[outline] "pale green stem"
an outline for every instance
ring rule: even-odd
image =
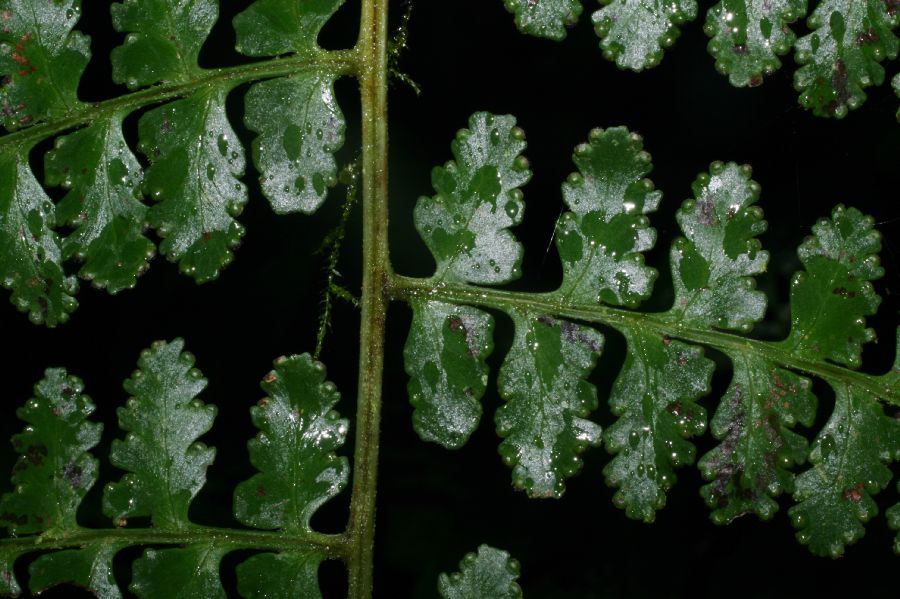
[[[349,595],[350,599],[365,599],[372,595],[372,582],[377,472],[386,314],[389,301],[387,286],[391,276],[387,240],[388,218],[387,159],[387,84],[388,0],[363,0],[361,26],[356,49],[362,108],[363,277],[361,297],[361,315],[359,379],[353,484],[349,523],[347,533],[348,545]]]
[[[512,308],[524,309],[536,313],[553,315],[606,325],[618,330],[648,331],[658,335],[702,344],[719,350],[729,355],[756,354],[771,363],[813,375],[828,381],[847,383],[865,389],[874,396],[888,403],[900,406],[900,390],[881,377],[870,375],[825,362],[806,359],[775,343],[757,340],[721,331],[699,328],[666,320],[660,314],[636,312],[600,305],[574,305],[561,302],[557,294],[515,292],[458,284],[436,283],[432,280],[412,278],[395,275],[391,285],[393,299],[408,301],[413,298],[424,298],[448,302],[474,305],[508,311]]]
[[[47,533],[3,540],[2,548],[16,552],[43,551],[77,548],[96,543],[129,545],[166,545],[183,546],[201,543],[209,543],[228,546],[229,551],[245,548],[274,551],[293,551],[302,550],[325,554],[329,558],[337,559],[345,556],[348,548],[342,536],[309,532],[297,534],[281,531],[265,531],[193,526],[183,531],[169,531],[151,528],[90,529],[80,528],[53,536]]]

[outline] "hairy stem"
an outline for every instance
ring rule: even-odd
[[[362,108],[363,267],[361,306],[360,357],[354,471],[348,537],[349,598],[354,599],[369,598],[372,593],[372,582],[377,474],[386,311],[389,300],[387,286],[391,276],[387,242],[388,214],[387,161],[387,84],[388,0],[363,0],[360,36],[356,48]]]
[[[562,303],[554,294],[515,292],[458,284],[437,283],[428,279],[420,279],[394,275],[391,286],[393,299],[407,301],[414,297],[425,297],[435,300],[479,306],[506,311],[514,307],[538,313],[555,315],[609,326],[618,330],[650,331],[659,335],[697,343],[717,349],[729,355],[755,354],[763,357],[766,361],[819,377],[830,382],[840,382],[859,386],[884,401],[900,407],[900,390],[880,377],[854,371],[829,363],[805,359],[774,343],[752,339],[720,331],[697,328],[664,320],[660,314],[635,312],[601,305],[574,305]]]
[[[129,113],[145,106],[189,95],[198,90],[213,87],[224,87],[230,89],[243,83],[293,74],[300,72],[321,70],[331,74],[349,75],[357,73],[358,67],[356,61],[358,54],[351,50],[324,51],[314,57],[277,58],[244,65],[208,70],[202,76],[188,82],[166,83],[141,90],[98,103],[83,104],[80,108],[60,118],[44,122],[0,137],[0,145],[30,147],[42,140],[70,129],[104,120],[115,114]]]

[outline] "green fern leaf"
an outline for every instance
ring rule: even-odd
[[[900,530],[900,503],[893,506],[886,511],[886,518],[891,529],[896,530]],[[895,537],[894,544],[894,552],[900,556],[900,533]],[[897,487],[900,491],[900,482]]]
[[[571,174],[563,187],[563,197],[571,212],[566,212],[559,220],[556,239],[563,266],[563,281],[558,293],[566,303],[587,304],[603,302],[608,304],[634,306],[650,295],[657,270],[644,265],[642,252],[652,249],[656,238],[656,231],[649,226],[645,214],[655,211],[662,196],[645,177],[651,170],[650,157],[643,149],[640,137],[621,127],[591,131],[589,143],[577,146],[573,159],[580,172]]]
[[[759,197],[759,185],[750,179],[750,167],[716,162],[710,165],[710,174],[702,173],[692,185],[696,200],[686,200],[676,215],[680,226],[686,237],[677,239],[672,246],[671,255],[675,300],[669,316],[676,321],[709,327],[749,331],[754,323],[762,319],[766,304],[765,294],[754,290],[755,283],[751,276],[765,271],[768,255],[755,237],[767,230],[761,209],[753,205]]]
[[[661,61],[665,48],[672,46],[680,33],[678,26],[697,17],[697,0],[600,0],[605,6],[592,15],[595,31],[601,39],[601,47],[606,58],[615,61],[620,68],[638,71],[655,66]]]
[[[160,244],[160,253],[180,262],[180,269],[200,282],[216,278],[220,269],[233,259],[232,248],[238,244],[245,230],[233,217],[239,215],[247,201],[247,188],[237,177],[243,175],[245,164],[243,150],[228,122],[225,110],[225,93],[220,91],[199,92],[190,98],[170,103],[145,114],[139,122],[140,148],[151,161],[144,180],[144,187],[150,197],[158,203],[150,209],[149,222],[165,240]]]
[[[261,175],[260,182],[264,193],[277,213],[301,212],[309,214],[315,211],[324,201],[328,188],[336,184],[337,169],[334,154],[343,145],[345,121],[334,96],[333,84],[337,76],[313,72],[256,84],[247,92],[245,121],[248,128],[260,135],[253,141],[253,161]],[[319,31],[345,0],[308,0],[302,3],[291,0],[258,0],[234,19],[238,51],[251,56],[270,56],[291,53],[301,56],[313,56],[322,52],[316,42]]]
[[[896,338],[896,346],[895,361],[893,367],[884,377],[893,388],[900,388],[900,328],[898,328]],[[886,518],[891,529],[900,531],[900,502],[890,507],[886,512]],[[900,533],[895,537],[894,546],[894,552],[900,556]],[[900,482],[897,483],[898,490],[900,490]]]
[[[794,498],[798,503],[788,511],[798,531],[797,538],[815,554],[836,557],[843,553],[845,545],[853,543],[864,535],[863,523],[872,518],[879,510],[871,497],[887,486],[892,477],[890,469],[884,465],[900,458],[900,422],[885,415],[877,399],[866,392],[847,384],[833,384],[836,396],[834,410],[828,422],[816,438],[809,458],[813,467],[797,477]]]
[[[619,419],[603,433],[607,449],[616,455],[603,470],[607,484],[618,488],[612,502],[625,509],[630,518],[651,522],[655,519],[655,512],[665,506],[665,493],[676,482],[675,469],[694,462],[696,447],[686,439],[703,433],[706,427],[706,410],[694,402],[708,392],[714,363],[704,357],[701,349],[676,341],[637,331],[626,331],[625,335],[628,351],[623,368],[616,380],[609,400],[611,409]]]
[[[823,0],[809,18],[808,23],[813,32],[796,41],[796,60],[803,66],[795,73],[794,84],[801,91],[800,103],[817,115],[841,118],[864,102],[865,98],[864,88],[883,83],[885,71],[880,64],[884,59],[897,57],[900,41],[892,31],[900,22],[900,11],[883,0]]]
[[[432,198],[421,197],[416,205],[414,218],[417,229],[435,258],[437,265],[435,280],[464,281],[486,284],[503,283],[519,277],[523,249],[507,229],[521,222],[524,206],[520,189],[531,177],[528,162],[520,153],[525,149],[524,132],[516,126],[514,117],[477,113],[469,119],[469,129],[460,130],[451,146],[455,160],[432,170],[432,182],[437,195]]]
[[[297,552],[275,554],[265,553],[254,556],[241,563],[237,568],[238,590],[241,596],[247,599],[290,599],[294,598],[313,599],[321,599],[322,595],[318,583],[318,571],[322,558],[321,554]]]
[[[218,16],[218,0],[125,0],[111,5],[113,24],[116,30],[127,34],[125,44],[112,50],[113,80],[118,83],[123,83],[132,89],[163,81],[170,82],[186,81],[202,72],[197,62],[200,50]]]
[[[50,3],[40,0],[4,0],[0,5],[0,75],[4,79],[0,90],[0,124],[11,130],[50,118],[62,116],[81,105],[77,97],[77,89],[81,75],[90,58],[89,37],[72,30],[80,15],[80,0],[62,0]]]
[[[516,311],[509,313],[517,329],[513,344],[498,374],[498,391],[507,404],[497,410],[495,420],[498,434],[504,438],[499,450],[504,462],[513,469],[513,484],[533,497],[561,497],[565,489],[564,480],[576,474],[581,468],[580,454],[590,445],[598,445],[602,439],[600,426],[584,418],[597,407],[596,389],[585,380],[593,369],[603,345],[603,336],[590,328],[550,317]]]
[[[118,551],[127,545],[125,543],[107,542],[100,541],[82,549],[61,551],[42,555],[29,566],[29,587],[32,593],[39,594],[52,587],[62,584],[73,584],[89,590],[100,599],[120,599],[122,595],[115,580],[113,570],[113,559]]]
[[[808,444],[805,438],[789,430],[798,422],[810,427],[815,417],[816,399],[810,391],[810,381],[791,372],[775,367],[756,357],[733,356],[734,376],[711,422],[711,433],[722,443],[700,459],[699,467],[705,479],[713,481],[701,489],[701,493],[713,511],[711,515],[714,522],[721,524],[748,513],[756,513],[762,520],[772,517],[779,507],[773,498],[785,491],[793,492],[794,474],[788,469],[807,460]]]
[[[260,181],[264,193],[277,213],[299,212],[312,213],[323,203],[329,187],[336,185],[337,167],[333,154],[343,145],[345,121],[334,96],[333,85],[336,77],[311,73],[255,84],[246,95],[246,123],[248,128],[260,134],[253,143],[254,164],[262,174]]]
[[[60,185],[69,190],[57,209],[56,219],[76,228],[62,243],[62,258],[77,257],[85,262],[78,274],[98,287],[107,288],[111,294],[135,286],[137,277],[149,267],[148,261],[155,253],[155,245],[142,234],[148,210],[140,201],[142,176],[141,167],[126,144],[122,131],[122,115],[115,115],[109,119],[57,139],[53,150],[46,155],[46,181],[48,185]]]
[[[900,73],[899,73],[893,77],[892,81],[892,85],[894,90],[898,97],[900,97]],[[900,109],[898,109],[897,116],[898,121],[900,121]]]
[[[232,248],[238,244],[245,230],[234,220],[247,202],[247,188],[237,179],[244,174],[245,163],[243,149],[229,123],[225,111],[227,88],[213,87],[155,109],[142,116],[139,125],[139,149],[151,160],[144,179],[144,192],[157,203],[149,211],[149,223],[164,238],[159,251],[171,260],[179,261],[181,271],[202,282],[216,278],[221,268],[232,261]],[[133,88],[161,81],[185,82],[204,73],[197,63],[200,48],[219,15],[216,0],[152,0],[148,2],[132,0],[113,6],[114,24],[118,30],[129,33],[124,45],[113,50],[114,79]]]
[[[193,368],[194,356],[182,352],[184,341],[177,339],[171,343],[155,342],[151,349],[143,352],[138,363],[139,368],[124,385],[126,391],[132,395],[126,406],[117,410],[120,427],[129,433],[124,440],[114,440],[109,458],[116,467],[129,471],[119,482],[107,485],[103,499],[103,512],[123,527],[131,516],[150,516],[155,528],[180,530],[191,526],[188,517],[189,503],[204,484],[206,468],[213,462],[215,450],[195,441],[198,437],[210,429],[216,412],[215,406],[205,405],[195,396],[207,385],[199,370]]]
[[[129,589],[142,599],[168,599],[174,597],[181,599],[224,599],[226,595],[220,579],[220,561],[229,548],[227,544],[196,544],[183,548],[160,550],[148,549],[135,563],[133,569],[134,577]]]
[[[520,31],[536,36],[556,40],[563,40],[566,36],[566,29],[576,24],[583,10],[581,0],[504,0],[504,4],[507,10],[515,15],[515,23]]]
[[[276,359],[275,368],[264,379],[262,386],[267,395],[251,412],[254,423],[261,432],[248,445],[251,463],[261,471],[235,489],[234,514],[240,522],[255,528],[276,529],[295,535],[311,534],[310,519],[318,507],[338,494],[347,484],[350,467],[346,458],[335,456],[334,451],[344,443],[349,424],[333,410],[340,397],[333,383],[325,380],[325,368],[308,354]],[[238,567],[238,586],[244,597],[320,597],[317,576],[318,566],[327,555],[309,551],[287,551],[276,554],[262,554],[249,558]]]
[[[0,546],[0,595],[5,596],[17,597],[21,592],[21,588],[15,576],[14,568],[14,564],[17,558],[26,552],[20,551],[2,546]]]
[[[708,11],[704,31],[712,38],[708,46],[709,51],[716,59],[716,68],[728,75],[732,85],[740,87],[761,85],[764,76],[772,73],[782,66],[778,57],[788,53],[797,37],[787,26],[806,14],[807,0],[722,0]]]
[[[17,411],[17,416],[28,424],[24,431],[13,437],[13,445],[20,455],[13,473],[14,492],[3,495],[0,499],[0,522],[14,535],[45,533],[51,536],[78,528],[76,512],[84,496],[97,480],[98,461],[87,451],[99,442],[103,425],[86,420],[94,410],[94,405],[87,396],[82,394],[83,386],[80,380],[67,374],[64,369],[47,369],[44,378],[34,387],[34,397]]]
[[[485,360],[493,349],[493,316],[474,308],[431,301],[412,302],[413,321],[404,351],[405,367],[410,378],[408,389],[410,401],[414,408],[412,425],[422,440],[437,442],[446,448],[455,449],[461,447],[477,427],[482,413],[480,401],[487,384],[488,370]]]
[[[101,425],[85,420],[93,409],[78,380],[61,369],[50,369],[19,414],[30,425],[12,440],[22,455],[13,474],[15,490],[0,497],[0,519],[13,536],[0,545],[0,595],[14,595],[21,591],[13,573],[17,557],[41,550],[30,567],[29,589],[36,594],[59,584],[77,584],[104,599],[121,598],[113,573],[113,561],[119,551],[130,546],[152,546],[134,563],[131,591],[141,598],[184,597],[202,599],[226,596],[219,569],[224,555],[239,549],[263,550],[238,566],[238,585],[244,597],[319,597],[318,565],[342,554],[343,536],[314,533],[308,522],[318,507],[346,487],[350,465],[332,452],[344,442],[348,424],[331,409],[340,398],[332,383],[324,381],[324,367],[306,355],[280,359],[262,384],[269,396],[251,411],[261,433],[249,443],[252,463],[262,471],[236,489],[234,514],[243,524],[262,529],[278,529],[278,533],[204,527],[188,521],[188,506],[205,481],[206,469],[216,453],[194,440],[210,428],[216,410],[195,397],[206,385],[180,339],[169,343],[158,342],[142,354],[138,369],[124,386],[133,395],[118,413],[121,427],[128,433],[124,441],[113,441],[110,458],[113,465],[131,471],[119,482],[106,486],[102,509],[122,528],[129,517],[150,516],[152,527],[127,531],[80,528],[75,518],[79,505],[97,477],[97,460],[86,451],[99,442]]]
[[[0,257],[0,274],[4,287],[12,290],[11,301],[20,311],[27,312],[32,323],[53,327],[68,320],[70,314],[78,305],[73,296],[79,288],[75,278],[66,276],[62,268],[62,254],[58,236],[52,229],[56,219],[56,209],[33,175],[28,164],[28,149],[0,148]]]
[[[831,219],[822,219],[813,228],[813,234],[800,246],[799,255],[807,271],[795,274],[791,287],[792,326],[790,335],[785,342],[791,351],[813,360],[827,359],[856,368],[861,364],[861,345],[874,339],[874,331],[865,327],[865,316],[876,313],[880,300],[870,281],[882,277],[885,271],[879,266],[880,234],[874,227],[874,220],[853,208],[838,206],[833,210]]]
[[[290,53],[306,55],[318,52],[317,37],[323,26],[345,1],[343,0],[256,0],[252,5],[235,17],[233,22],[237,37],[237,51],[250,56],[272,56]]]
[[[235,492],[235,515],[242,523],[256,528],[285,530],[294,533],[311,532],[309,521],[316,509],[339,492],[346,484],[350,468],[346,458],[339,458],[332,452],[343,444],[349,424],[332,409],[340,397],[333,383],[325,380],[325,367],[307,354],[277,360],[273,371],[266,376],[262,385],[268,396],[250,410],[254,423],[261,432],[248,445],[251,463],[261,471],[238,486]]]
[[[459,564],[460,572],[440,575],[438,585],[439,593],[443,599],[515,599],[522,596],[522,590],[516,582],[520,573],[519,563],[506,552],[486,545],[481,545],[476,552],[467,554]]]

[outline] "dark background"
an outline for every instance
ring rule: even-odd
[[[667,249],[677,233],[673,214],[698,174],[715,159],[751,163],[771,229],[760,238],[771,254],[770,269],[758,282],[771,298],[767,319],[753,334],[766,339],[784,338],[788,331],[787,288],[790,274],[800,267],[794,251],[815,221],[843,201],[873,215],[885,239],[882,259],[888,274],[875,287],[885,300],[873,324],[881,340],[865,350],[863,371],[884,372],[891,364],[900,290],[898,259],[900,126],[894,120],[898,101],[887,85],[870,90],[867,103],[842,121],[822,120],[799,108],[792,85],[793,60],[758,89],[734,89],[714,68],[699,21],[689,25],[658,68],[639,74],[623,72],[602,58],[589,18],[593,2],[562,44],[520,35],[499,0],[416,1],[409,30],[409,46],[397,65],[423,89],[420,96],[397,80],[390,93],[392,257],[396,272],[427,277],[434,265],[413,227],[412,210],[418,196],[431,193],[430,168],[450,159],[450,139],[475,110],[514,114],[527,133],[534,180],[525,188],[526,219],[514,232],[526,247],[523,279],[512,288],[550,291],[560,283],[560,269],[551,237],[561,206],[559,185],[573,168],[570,154],[592,127],[622,125],[641,133],[656,165],[651,177],[665,195],[659,213],[650,216],[660,239],[646,261],[661,270],[654,297],[643,309],[665,310],[671,302]],[[500,403],[491,385],[484,399],[484,422],[465,448],[453,453],[418,440],[412,431],[401,354],[410,318],[406,306],[396,305],[389,314],[376,552],[377,597],[434,597],[437,573],[454,571],[461,556],[484,542],[509,551],[522,562],[521,583],[528,597],[760,596],[791,597],[806,595],[896,596],[892,536],[881,513],[869,523],[867,536],[837,561],[813,557],[795,541],[786,515],[789,499],[770,524],[747,516],[722,529],[711,524],[698,490],[702,482],[695,469],[685,468],[653,526],[631,521],[614,506],[600,471],[609,458],[601,448],[586,453],[584,469],[561,500],[530,500],[510,486],[510,473],[498,457],[491,416]],[[154,340],[181,336],[211,383],[201,397],[220,408],[215,427],[203,440],[219,452],[190,514],[198,523],[230,525],[231,489],[253,473],[246,459],[246,441],[255,434],[247,410],[261,395],[258,384],[276,356],[313,350],[325,267],[324,256],[314,254],[324,234],[338,222],[343,189],[337,188],[316,216],[275,216],[259,193],[258,175],[250,166],[245,179],[253,196],[241,218],[248,232],[233,264],[216,281],[199,287],[159,256],[135,290],[112,297],[84,283],[72,321],[53,330],[33,326],[10,305],[0,309],[0,326],[5,340],[3,437],[21,428],[11,411],[27,399],[46,366],[64,366],[82,378],[106,426],[102,444],[94,452],[101,460],[101,478],[79,513],[84,525],[109,526],[99,511],[102,484],[122,475],[105,461],[110,441],[116,436],[115,408],[127,398],[120,385],[134,368],[140,350]],[[322,358],[344,397],[338,409],[352,420],[355,409],[358,314],[339,303]],[[126,91],[110,83],[109,51],[124,37],[111,31],[106,2],[86,2],[80,29],[92,35],[94,56],[79,93],[84,100],[101,100]],[[222,66],[248,60],[234,54],[230,18],[249,4],[249,0],[223,2],[222,16],[200,59],[204,67]],[[606,427],[614,420],[604,402],[623,360],[624,342],[615,331],[605,329],[607,348],[591,378],[602,402],[594,418]],[[351,0],[327,26],[320,43],[329,49],[352,46],[358,25],[359,3]],[[355,80],[339,81],[338,94],[349,125],[341,162],[352,160],[359,148],[359,106]],[[359,289],[360,209],[354,210],[339,271],[344,285]],[[348,490],[313,519],[321,531],[339,531],[347,517]],[[511,340],[511,323],[498,313],[491,383]],[[718,363],[713,393],[702,402],[711,413],[731,376],[728,360],[709,350]],[[244,86],[230,95],[230,122],[246,141],[251,137],[240,121]],[[339,564],[323,566],[323,584],[342,597],[345,576]],[[808,438],[826,421],[833,401],[828,387],[816,381],[820,415]],[[130,580],[129,564],[141,551],[128,550],[117,559],[123,586]],[[231,555],[223,563],[223,576],[230,585],[241,555]],[[877,498],[882,510],[899,499],[893,486]],[[10,447],[0,454],[1,469],[8,472],[16,456]],[[38,172],[48,143],[36,149],[33,161]],[[708,436],[698,441],[699,456],[715,444]],[[138,114],[125,123],[133,143]],[[27,560],[19,560],[19,581],[25,583]],[[343,454],[352,455],[352,437]],[[701,16],[712,2],[701,2]]]

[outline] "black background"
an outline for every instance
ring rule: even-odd
[[[654,297],[643,309],[665,310],[671,302],[667,249],[677,233],[673,215],[697,175],[715,159],[752,164],[771,229],[760,238],[771,254],[769,271],[758,280],[771,299],[766,321],[753,334],[770,340],[784,337],[788,331],[787,288],[790,274],[800,267],[794,251],[815,221],[843,201],[873,215],[884,237],[883,262],[888,274],[875,287],[885,299],[874,325],[881,341],[864,350],[864,371],[883,372],[891,365],[900,290],[897,255],[900,128],[894,117],[898,102],[887,85],[870,90],[867,103],[842,121],[822,120],[799,108],[792,85],[793,59],[757,89],[735,89],[714,68],[699,21],[689,25],[658,68],[639,74],[623,72],[602,58],[589,18],[593,2],[562,44],[520,35],[499,0],[416,1],[410,22],[408,47],[397,66],[421,86],[421,96],[397,80],[390,92],[392,259],[397,273],[427,277],[434,265],[413,227],[412,210],[418,196],[431,193],[430,168],[450,159],[450,139],[475,110],[514,114],[527,133],[534,180],[525,188],[526,219],[515,232],[526,248],[523,279],[510,287],[549,291],[559,284],[561,270],[550,238],[561,207],[559,185],[573,168],[570,155],[592,127],[622,125],[641,133],[656,165],[651,177],[664,194],[662,209],[651,217],[660,239],[646,261],[661,270]],[[748,516],[723,529],[712,525],[697,489],[703,483],[695,469],[685,467],[654,525],[630,521],[613,504],[600,471],[609,458],[600,448],[587,453],[584,469],[561,500],[530,500],[510,486],[510,474],[499,458],[491,418],[500,401],[490,386],[482,425],[465,448],[453,453],[418,440],[412,431],[401,354],[410,318],[406,306],[396,305],[389,313],[376,551],[377,597],[435,597],[437,573],[454,571],[461,556],[484,542],[510,551],[521,563],[526,597],[762,596],[789,597],[812,595],[894,596],[892,537],[881,514],[869,523],[867,536],[837,561],[815,558],[795,542],[786,514],[789,499],[771,522],[763,524]],[[53,330],[33,326],[10,305],[0,311],[7,356],[0,366],[4,383],[3,437],[22,426],[11,414],[28,396],[46,366],[64,366],[82,378],[106,426],[102,444],[94,452],[101,460],[101,482],[90,492],[79,515],[85,526],[109,526],[99,511],[102,484],[122,475],[104,459],[115,436],[115,408],[127,398],[120,385],[135,366],[139,351],[154,340],[182,336],[210,383],[201,397],[220,408],[215,427],[203,440],[219,452],[190,516],[198,523],[229,525],[232,487],[253,473],[246,459],[246,442],[254,433],[247,410],[261,395],[258,384],[276,356],[313,350],[326,262],[315,252],[325,232],[339,222],[341,188],[315,216],[275,216],[261,196],[252,165],[245,176],[252,198],[241,219],[248,231],[235,259],[218,280],[199,287],[158,256],[135,290],[111,297],[84,284],[72,321]],[[338,409],[352,420],[355,410],[358,316],[353,308],[339,304],[322,358],[344,397]],[[123,39],[111,29],[106,2],[87,2],[79,28],[92,36],[94,57],[79,91],[83,100],[101,100],[126,91],[110,83],[109,50]],[[222,16],[201,56],[202,66],[217,67],[249,60],[234,54],[230,18],[249,4],[248,0],[223,2]],[[607,349],[591,378],[602,403],[594,418],[606,427],[614,420],[604,402],[622,362],[624,344],[617,332],[606,329]],[[320,41],[325,48],[351,47],[358,28],[359,3],[351,0],[327,26]],[[338,94],[349,125],[341,161],[352,160],[359,148],[359,107],[355,80],[340,80]],[[354,212],[339,269],[343,285],[359,289],[359,207]],[[347,517],[348,490],[313,519],[320,531],[337,532]],[[490,363],[495,374],[510,343],[511,323],[497,313],[496,347]],[[710,350],[718,364],[713,393],[702,402],[711,413],[731,374],[727,359]],[[245,141],[252,138],[241,122],[242,86],[229,96],[230,121]],[[343,568],[333,564],[323,566],[323,585],[343,596]],[[826,421],[832,401],[828,387],[816,382],[820,415],[808,438]],[[116,558],[123,587],[130,579],[128,563],[141,552],[129,549]],[[226,557],[222,571],[228,585],[243,554]],[[877,497],[882,510],[899,499],[893,487]],[[48,143],[36,149],[32,162],[38,172]],[[9,447],[0,457],[5,472],[16,458]],[[131,116],[125,126],[133,143],[138,115]],[[698,440],[699,456],[714,445],[709,437]],[[27,560],[19,560],[19,581],[25,583]],[[344,454],[352,455],[352,433]],[[701,2],[701,16],[712,2]]]

